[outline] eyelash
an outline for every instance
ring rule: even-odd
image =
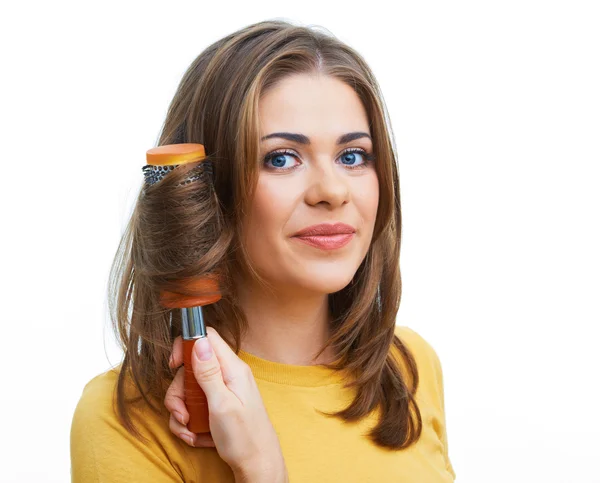
[[[362,155],[365,161],[363,164],[354,166],[348,165],[343,165],[350,169],[364,169],[374,161],[375,157],[374,155],[368,153],[362,149],[358,148],[350,148],[343,152],[340,157],[345,155],[349,153],[358,153]],[[296,158],[298,158],[295,152],[286,149],[275,151],[266,155],[263,160],[263,164],[267,163],[277,156],[283,154],[288,154]],[[275,171],[289,171],[297,168],[298,165],[287,168],[271,167],[269,168]]]

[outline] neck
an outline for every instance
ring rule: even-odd
[[[302,366],[330,363],[333,359],[330,346],[317,358],[315,357],[328,338],[330,318],[328,306],[328,295],[299,289],[278,289],[276,293],[266,291],[255,283],[251,285],[245,283],[238,283],[236,289],[239,303],[247,318],[249,329],[242,337],[241,349],[260,358],[275,362]]]

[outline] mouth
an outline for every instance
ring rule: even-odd
[[[339,249],[347,245],[354,237],[356,233],[344,233],[342,234],[320,235],[295,236],[291,238],[306,244],[322,250],[332,250]]]

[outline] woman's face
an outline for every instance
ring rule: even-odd
[[[368,156],[373,154],[373,145],[366,112],[357,95],[349,86],[334,78],[322,76],[294,75],[283,80],[264,95],[259,104],[260,132],[262,137],[278,133],[292,133],[306,137],[306,143],[275,137],[261,141],[260,152],[262,161],[256,192],[249,215],[245,221],[245,243],[252,262],[260,273],[278,289],[296,291],[301,290],[323,293],[334,293],[349,284],[370,247],[378,205],[379,187],[376,171]],[[356,229],[354,235],[339,235],[327,238],[300,238],[293,236],[299,231],[309,226],[323,223],[332,224],[338,222],[344,223]],[[343,247],[324,249],[309,243],[330,240],[350,239]],[[356,132],[368,135],[338,144],[339,137]]]

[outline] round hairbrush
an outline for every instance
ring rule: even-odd
[[[179,280],[172,286],[179,287],[171,290],[160,290],[160,303],[164,308],[180,310],[184,357],[184,381],[185,403],[189,413],[188,429],[195,433],[210,433],[207,397],[196,380],[192,368],[192,357],[193,347],[196,340],[207,336],[202,307],[216,302],[221,299],[217,274],[211,273],[204,276]],[[206,158],[203,144],[193,143],[181,143],[161,146],[148,150],[146,156],[148,164],[143,169],[147,186],[158,182],[178,165],[201,161]],[[194,169],[182,184],[188,184],[208,174],[212,180],[212,164],[208,162],[199,164],[199,169]]]

